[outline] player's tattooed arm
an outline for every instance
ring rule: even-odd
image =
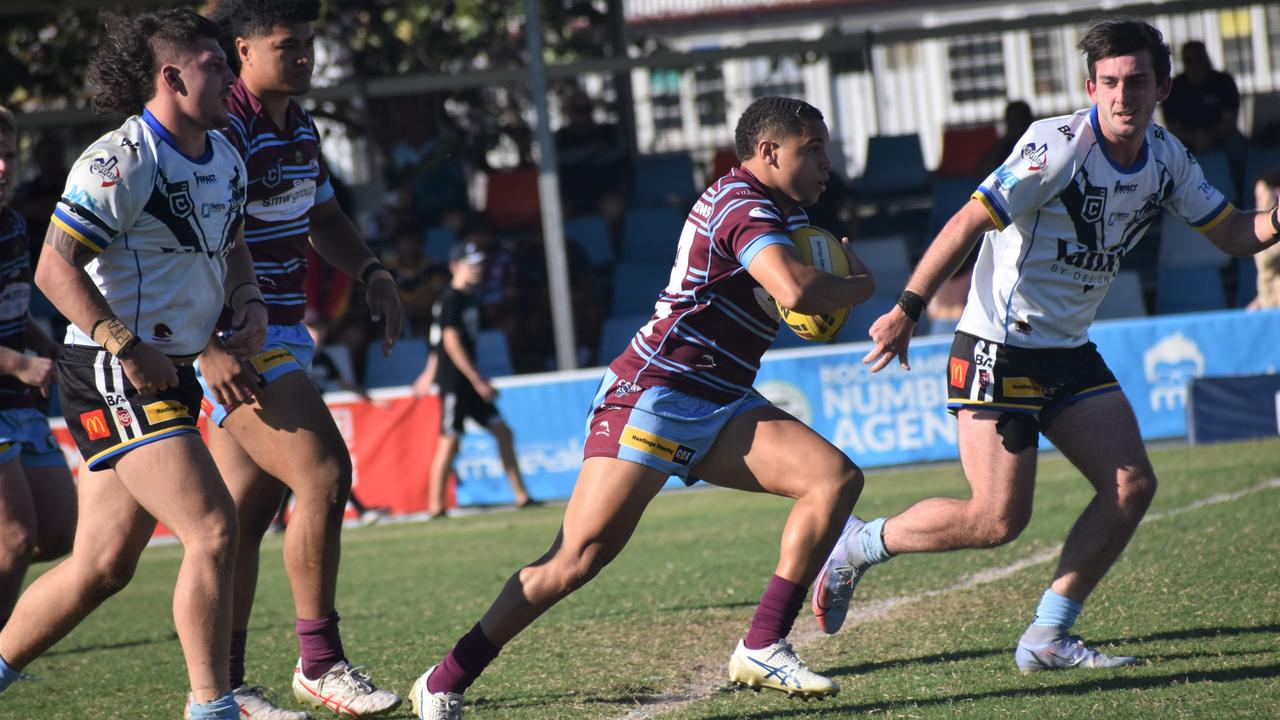
[[[49,246],[69,264],[75,267],[83,267],[98,254],[92,249],[65,231],[55,225],[51,225],[45,239],[45,245]]]

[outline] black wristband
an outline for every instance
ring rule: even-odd
[[[914,322],[918,323],[926,305],[925,301],[917,294],[909,290],[904,290],[897,300],[897,306]]]
[[[1273,229],[1273,238],[1280,237],[1280,204],[1277,207],[1273,209],[1269,216],[1270,223]]]
[[[365,285],[368,285],[371,275],[380,270],[385,270],[384,265],[379,261],[375,259],[375,261],[367,265],[361,274],[360,282]]]
[[[254,297],[244,303],[244,306],[255,303],[260,304],[265,308],[268,307],[263,298],[259,297]]]
[[[124,360],[128,358],[136,347],[141,341],[139,336],[135,335],[127,341],[119,348],[115,354],[116,359]]]

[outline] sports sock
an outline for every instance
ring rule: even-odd
[[[0,691],[2,691],[18,680],[23,678],[24,674],[13,668],[5,661],[3,657],[0,657]]]
[[[752,621],[751,626],[743,642],[746,649],[755,650],[767,647],[788,635],[797,616],[803,605],[807,591],[806,587],[774,575],[762,597]]]
[[[234,689],[244,685],[246,648],[247,642],[247,630],[232,631],[229,661],[229,672],[230,688]]]
[[[448,692],[457,693],[464,693],[499,653],[501,648],[490,641],[477,623],[467,634],[463,636],[434,670],[428,679],[428,691],[432,693]]]
[[[192,703],[188,709],[188,720],[239,720],[239,708],[235,701],[232,693],[228,693],[208,703]]]
[[[1037,608],[1035,617],[1022,636],[1019,642],[1030,645],[1043,645],[1066,635],[1083,607],[1081,603],[1056,593],[1051,589],[1046,589]]]
[[[853,542],[848,543],[847,551],[852,565],[858,567],[880,564],[886,562],[894,556],[887,551],[883,538],[883,529],[887,518],[882,517],[868,522],[854,535]]]
[[[339,615],[335,609],[321,619],[297,619],[295,629],[298,636],[303,675],[313,681],[319,678],[345,657],[339,630]]]

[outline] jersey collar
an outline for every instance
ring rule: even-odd
[[[1090,111],[1090,121],[1094,133],[1103,155],[1114,170],[1123,174],[1133,174],[1142,170],[1146,165],[1149,154],[1149,144],[1145,135],[1139,152],[1132,165],[1126,167],[1117,162],[1110,153],[1108,144],[1101,129],[1098,117],[1098,109],[1095,104]]]
[[[181,150],[172,134],[150,113],[149,109],[144,108],[142,119],[156,134],[161,140],[172,148],[183,157],[194,163],[202,165],[206,164],[212,159],[214,150],[212,141],[206,132],[206,149],[202,156],[198,158],[188,155]]]

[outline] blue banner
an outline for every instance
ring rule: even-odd
[[[864,468],[958,458],[956,420],[946,412],[946,369],[951,336],[916,338],[910,348],[911,372],[903,371],[896,363],[874,375],[861,362],[871,345],[863,343],[769,352],[765,357],[756,385],[762,394],[815,429]],[[1156,439],[1186,436],[1187,385],[1193,377],[1275,373],[1280,364],[1280,311],[1249,313],[1227,311],[1096,323],[1090,335],[1120,382],[1137,416],[1144,438]],[[498,379],[500,410],[515,434],[520,465],[532,495],[541,498],[565,497],[571,492],[580,464],[586,414],[603,370]],[[476,427],[464,436],[456,467],[461,481],[457,498],[462,505],[511,502],[511,496],[493,439]]]

